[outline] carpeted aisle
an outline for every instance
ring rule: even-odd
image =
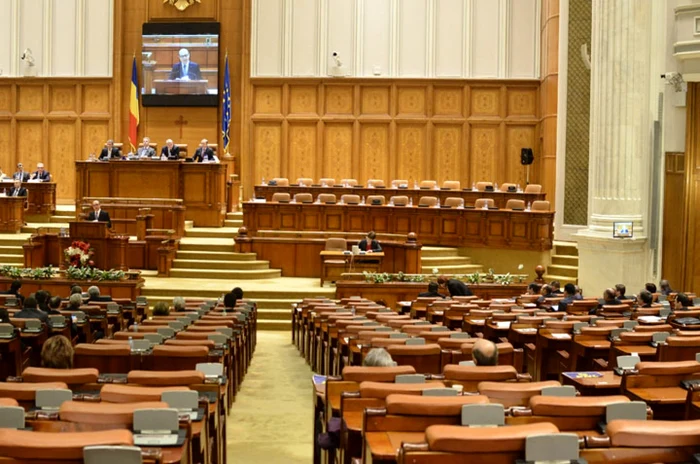
[[[231,410],[227,423],[227,462],[239,464],[259,463],[274,464],[307,464],[312,462],[313,405],[311,376],[312,372],[291,342],[290,334],[286,332],[260,331],[257,337],[257,345],[252,362]]]

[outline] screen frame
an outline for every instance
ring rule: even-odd
[[[613,222],[613,238],[633,238],[634,234],[633,223],[632,221],[619,221],[617,222]],[[629,226],[629,235],[621,235],[617,233],[618,224],[625,224]]]
[[[221,75],[220,41],[221,37],[220,31],[221,27],[219,22],[190,22],[170,23],[153,22],[142,24],[142,51],[143,49],[143,37],[149,35],[183,35],[204,34],[217,36],[217,88],[219,91]],[[167,107],[171,106],[188,107],[215,107],[219,105],[220,101],[220,93],[213,95],[206,94],[194,95],[173,95],[141,94],[141,102],[143,107]],[[143,73],[143,66],[141,63],[141,73]]]

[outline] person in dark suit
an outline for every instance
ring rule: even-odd
[[[438,279],[438,283],[441,288],[445,288],[449,293],[450,297],[461,296],[469,296],[473,295],[473,294],[467,285],[463,282],[459,280],[455,279],[448,279],[444,276],[440,276]]]
[[[106,142],[106,146],[103,148],[99,157],[99,160],[105,161],[111,159],[120,159],[121,157],[120,152],[118,148],[114,147],[114,143],[111,139]]]
[[[36,171],[31,175],[30,180],[39,180],[42,182],[50,182],[51,178],[50,173],[44,169],[44,164],[42,163],[38,163],[37,166],[37,171]]]
[[[89,298],[88,302],[111,302],[112,300],[111,296],[107,295],[101,297],[99,288],[96,286],[92,286],[88,288],[88,292]]]
[[[169,80],[201,80],[202,78],[199,65],[191,61],[190,60],[190,52],[184,48],[179,50],[179,56],[180,62],[175,64],[174,64],[169,76]]]
[[[30,295],[30,296],[26,298],[24,304],[23,309],[14,315],[14,318],[33,319],[38,319],[47,324],[48,322],[48,314],[41,311],[37,308],[37,302],[34,296]]]
[[[642,290],[639,294],[639,299],[640,307],[643,308],[652,308],[653,301],[653,297],[652,293],[645,289],[646,290]]]
[[[438,292],[439,286],[436,282],[430,282],[428,286],[428,290],[427,292],[423,292],[418,294],[419,297],[433,297],[444,298],[446,297]]]
[[[562,312],[566,312],[567,306],[573,303],[576,299],[576,289],[575,285],[571,283],[567,283],[564,288],[564,297],[559,303],[558,307],[558,311]]]
[[[635,298],[626,295],[626,288],[624,284],[616,284],[615,287],[615,295],[617,299],[621,301],[624,300],[631,300]]]
[[[169,160],[179,160],[179,147],[175,146],[172,140],[168,139],[165,144],[162,148],[161,153],[161,159],[165,157]]]
[[[95,200],[92,204],[93,210],[88,214],[87,221],[100,222],[107,222],[108,228],[112,228],[111,220],[108,213],[101,209],[99,201]]]
[[[675,311],[684,310],[688,310],[694,306],[693,301],[690,297],[688,297],[685,293],[679,292],[676,297],[674,308]]]
[[[668,296],[669,294],[674,292],[674,291],[670,286],[668,280],[664,279],[660,281],[660,286],[659,290],[662,295]]]
[[[382,249],[379,243],[376,239],[376,235],[374,231],[370,231],[364,239],[360,241],[358,245],[360,250],[368,252],[382,252]]]
[[[20,280],[16,280],[11,283],[10,289],[8,291],[0,292],[2,294],[15,296],[17,300],[19,300],[20,304],[23,304],[24,300],[24,296],[20,292],[22,286],[22,282]]]
[[[26,182],[28,181],[30,177],[30,173],[25,171],[22,163],[18,163],[17,166],[17,170],[13,175],[13,179],[15,180],[19,180],[22,182]]]
[[[555,280],[556,281],[553,281],[549,284],[552,290],[552,294],[556,296],[562,296],[563,292],[561,291],[560,282]]]
[[[200,146],[195,152],[193,159],[196,162],[211,161],[215,161],[214,154],[213,150],[208,146],[208,140],[204,138],[201,142]]]
[[[20,180],[16,180],[15,179],[13,188],[11,188],[8,194],[8,196],[27,196],[27,189],[21,186],[21,182]]]

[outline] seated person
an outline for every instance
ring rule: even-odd
[[[615,290],[613,288],[609,288],[604,291],[603,298],[599,300],[599,307],[602,307],[604,305],[617,305],[624,304],[620,300],[616,298],[615,294]],[[598,308],[592,308],[589,312],[589,314],[596,314]]]
[[[49,338],[43,345],[41,351],[41,366],[45,368],[60,369],[72,369],[73,363],[74,351],[70,340],[62,335],[56,335]]]
[[[37,302],[38,308],[45,313],[49,314],[49,309],[48,304],[50,296],[51,296],[49,292],[45,290],[38,290],[34,295]]]
[[[679,292],[676,297],[674,308],[676,310],[687,310],[693,307],[693,302],[691,298],[690,298],[684,293]]]
[[[223,305],[224,303],[224,308],[227,310],[233,311],[235,308],[237,303],[237,299],[235,294],[233,293],[228,293],[224,296]]]
[[[4,308],[0,307],[0,323],[5,323],[9,324],[11,323],[10,319],[9,314],[6,308]]]
[[[360,241],[358,245],[360,250],[368,252],[381,252],[382,249],[379,243],[376,239],[376,235],[374,231],[370,231],[364,239]]]
[[[13,186],[7,195],[9,196],[16,197],[22,197],[27,196],[27,189],[23,187],[22,188],[21,181],[19,180],[15,180]]]
[[[199,65],[190,61],[190,54],[187,48],[183,48],[179,50],[179,58],[180,62],[173,65],[172,69],[169,76],[169,80],[201,80],[202,78]]]
[[[474,363],[478,366],[498,366],[498,347],[492,342],[485,339],[479,339],[474,344],[472,348],[472,358]]]
[[[527,295],[539,295],[541,290],[541,285],[533,282],[528,285],[526,292]]]
[[[114,143],[111,139],[106,142],[106,146],[102,149],[100,154],[99,159],[105,161],[111,159],[120,159],[121,157],[119,149],[116,147],[114,147]]]
[[[653,294],[657,292],[657,288],[655,284],[650,282],[645,284],[645,289],[649,292]]]
[[[14,174],[13,176],[13,180],[18,180],[21,182],[26,182],[28,181],[30,177],[30,173],[25,171],[22,163],[18,163],[17,166],[17,170]]]
[[[19,301],[21,305],[24,301],[24,297],[20,292],[22,286],[22,282],[20,280],[16,280],[11,283],[10,288],[8,291],[0,292],[1,293],[7,295],[12,295],[16,297]]]
[[[172,139],[167,139],[165,144],[161,150],[161,159],[166,158],[164,159],[171,160],[179,160],[179,151],[180,151],[178,146],[174,145]]]
[[[72,286],[70,291],[70,295],[76,294],[82,294],[83,291],[81,287],[77,285],[73,285],[75,286]]]
[[[44,169],[44,164],[42,163],[38,163],[37,166],[37,171],[36,171],[31,175],[30,180],[38,180],[42,182],[50,182],[51,178],[49,172]]]
[[[463,282],[459,280],[455,279],[448,279],[443,275],[438,277],[437,282],[440,288],[446,289],[451,297],[460,296],[472,296],[473,294],[467,285]]]
[[[551,293],[556,296],[560,296],[564,294],[561,290],[560,286],[560,282],[555,280],[550,283],[550,288],[551,286],[552,291]]]
[[[196,162],[201,162],[208,161],[212,162],[216,161],[214,153],[212,149],[208,145],[208,139],[202,139],[200,146],[195,152],[193,159]]]
[[[65,309],[68,311],[81,311],[80,307],[81,307],[83,302],[82,299],[82,294],[80,293],[73,293],[69,298],[69,304],[67,308]]]
[[[244,295],[243,291],[240,287],[236,287],[232,290],[231,294],[232,292],[236,298],[236,299],[241,300],[243,299],[243,295]]]
[[[25,299],[23,309],[14,315],[14,318],[33,319],[38,319],[42,322],[46,324],[48,323],[48,314],[43,312],[38,309],[36,299],[34,295],[31,295]]]
[[[438,292],[439,286],[437,282],[430,282],[428,285],[428,291],[426,292],[419,293],[418,297],[435,297],[444,298],[446,297]]]
[[[659,290],[662,295],[664,295],[668,296],[669,294],[674,292],[674,291],[670,286],[668,280],[664,279],[660,281]]]
[[[175,297],[172,304],[174,313],[175,312],[181,312],[186,311],[186,305],[185,301],[183,297]]]
[[[159,302],[154,305],[154,306],[152,314],[154,316],[167,316],[170,314],[170,310],[168,305],[164,302]]]
[[[363,361],[362,365],[366,367],[393,367],[397,365],[397,364],[392,358],[388,351],[383,348],[373,348],[368,352]]]
[[[88,290],[89,299],[88,302],[111,302],[112,300],[111,296],[107,295],[101,297],[99,288],[96,286],[91,286]]]
[[[58,296],[53,296],[55,297],[50,297],[48,301],[48,309],[47,313],[50,315],[61,315],[60,308],[62,304],[62,299]]]
[[[110,228],[112,227],[111,220],[109,214],[105,211],[101,209],[100,203],[98,200],[94,200],[92,204],[93,211],[88,214],[87,221],[98,222],[107,222],[107,227]]]
[[[553,294],[551,286],[548,284],[546,284],[541,287],[540,292],[540,296],[537,300],[537,305],[540,306],[544,305],[547,298],[556,298],[558,295]]]
[[[559,303],[558,307],[558,311],[566,312],[567,306],[573,303],[577,299],[576,294],[577,296],[575,284],[569,283],[564,286],[564,297]]]
[[[631,300],[635,298],[627,296],[626,295],[626,288],[624,284],[616,284],[615,287],[615,297],[619,300],[621,301],[626,300]]]
[[[652,306],[653,301],[653,297],[652,293],[645,289],[640,292],[639,297],[640,307],[643,308],[651,308]]]
[[[153,158],[156,154],[154,149],[150,145],[150,137],[144,137],[142,144],[137,150],[136,155],[140,158]]]

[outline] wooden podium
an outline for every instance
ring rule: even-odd
[[[78,240],[89,243],[94,252],[92,259],[95,263],[95,267],[103,270],[116,269],[125,271],[129,269],[127,265],[127,247],[129,236],[112,236],[108,230],[106,222],[70,222],[69,237],[59,237],[59,248],[61,253],[70,246],[72,242]],[[65,266],[65,260],[62,260],[63,266]]]
[[[7,196],[0,196],[0,232],[19,233],[24,224],[24,209],[27,198],[26,196],[13,197]]]
[[[154,80],[153,82],[156,94],[207,94],[208,80],[192,80],[188,81],[184,80]]]

